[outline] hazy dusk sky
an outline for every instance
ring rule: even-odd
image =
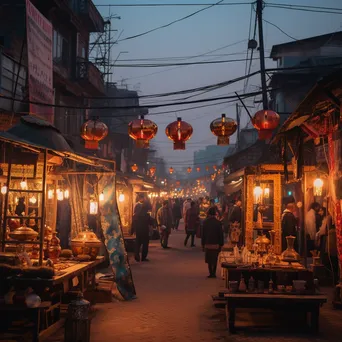
[[[113,61],[122,52],[116,64],[141,63],[188,62],[240,59],[246,59],[246,54],[251,12],[251,4],[233,6],[215,6],[181,22],[176,23],[171,26],[134,39],[120,42],[113,47],[112,52]],[[151,109],[150,114],[168,111],[175,112],[150,116],[159,126],[158,136],[153,140],[158,153],[166,159],[167,163],[177,169],[192,163],[193,152],[211,144],[216,144],[216,139],[209,130],[209,123],[223,113],[230,117],[235,117],[235,103],[228,103],[180,112],[176,112],[189,106],[176,106]],[[118,86],[127,85],[128,89],[139,90],[139,95],[163,93],[198,87],[229,80],[245,74],[245,61],[229,63],[156,68],[114,67],[113,81],[117,82]],[[147,31],[185,16],[204,7],[202,6],[149,7],[115,7],[102,6],[98,9],[105,18],[110,13],[120,16],[121,20],[116,19],[112,20],[112,28],[118,30],[116,36],[121,32],[121,39]],[[300,39],[342,30],[342,15],[317,13],[266,7],[264,11],[264,19],[278,26],[290,36]],[[194,131],[192,138],[187,145],[186,151],[173,151],[172,144],[165,135],[165,126],[175,120],[178,115],[193,125]],[[264,35],[266,55],[268,57],[272,45],[293,41],[274,26],[264,22]],[[95,5],[157,3],[216,3],[212,0],[94,0]],[[276,4],[289,4],[332,7],[342,7],[342,0],[270,0]],[[236,91],[241,93],[243,89],[243,81],[226,87],[188,99],[186,101],[230,95]],[[204,54],[208,52],[235,43],[236,44],[204,56],[183,60],[150,61],[151,58],[192,56]],[[141,105],[171,102],[175,98],[170,97],[140,101]],[[260,84],[259,76],[250,79],[247,92],[258,91]],[[259,70],[259,60],[253,60],[251,72]],[[253,113],[258,107],[252,98],[245,103],[254,107]],[[248,123],[247,115],[242,111],[242,127]],[[248,2],[244,0],[226,0],[225,3],[234,2]],[[267,66],[271,67],[276,65],[268,58]],[[145,61],[126,61],[129,59],[150,59]],[[179,99],[189,97],[184,95],[176,97]],[[208,103],[190,105],[199,106]],[[260,55],[256,51],[255,58]],[[253,12],[253,25],[255,12]]]

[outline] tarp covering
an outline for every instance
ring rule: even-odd
[[[116,198],[115,180],[115,176],[108,176],[104,175],[99,182],[99,193],[103,192],[105,200],[100,203],[101,219],[101,226],[105,240],[105,244],[109,255],[109,259],[115,278],[117,288],[124,300],[134,299],[136,294],[131,271],[128,261],[128,257],[126,252],[120,218],[118,210]]]

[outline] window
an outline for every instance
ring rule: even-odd
[[[69,58],[69,44],[67,39],[58,32],[58,31],[54,30],[53,35],[53,58],[54,62],[59,63],[66,67],[68,66]]]

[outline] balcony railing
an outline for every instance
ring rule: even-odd
[[[93,93],[97,93],[101,95],[105,94],[105,87],[103,78],[99,70],[90,62],[81,58],[78,58],[77,63],[77,73],[76,77],[78,81],[80,81],[81,85],[85,87],[88,92]]]
[[[93,3],[92,0],[69,0],[69,5],[76,14],[80,16],[82,20],[83,20],[87,23],[90,32],[103,32],[104,30],[104,21],[101,15]]]

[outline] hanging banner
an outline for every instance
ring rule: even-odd
[[[135,298],[136,294],[131,271],[125,246],[121,222],[116,200],[115,177],[113,176],[102,176],[98,184],[99,192],[104,194],[104,200],[100,202],[101,224],[102,229],[105,240],[105,244],[108,252],[110,264],[113,271],[117,289],[121,298],[116,299],[130,300]]]
[[[26,0],[26,19],[28,56],[29,100],[38,103],[54,104],[53,79],[52,43],[53,30],[52,25],[31,3],[29,0]],[[54,109],[50,106],[44,106],[33,103],[30,103],[30,114],[37,116],[53,124],[54,124]]]

